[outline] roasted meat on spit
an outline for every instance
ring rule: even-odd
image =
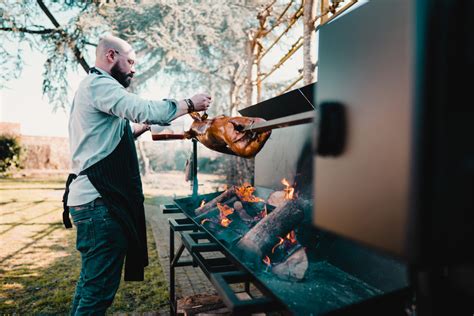
[[[198,113],[190,113],[194,120],[189,131],[185,132],[185,138],[195,138],[208,148],[222,153],[234,155],[246,158],[252,158],[261,150],[271,134],[271,131],[262,132],[242,131],[247,127],[257,123],[266,121],[260,118],[242,117],[234,117],[220,116],[210,119],[205,116],[201,117]]]

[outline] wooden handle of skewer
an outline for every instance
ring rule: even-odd
[[[160,141],[175,140],[179,140],[186,139],[185,135],[183,134],[152,134],[152,137],[153,141]]]

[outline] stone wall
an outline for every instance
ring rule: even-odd
[[[25,169],[48,170],[66,170],[70,169],[69,145],[67,137],[65,137],[30,136],[21,134],[21,127],[20,123],[4,122],[0,122],[0,134],[5,135],[10,135],[18,137],[22,148],[21,161],[22,167]]]
[[[55,137],[31,136],[21,135],[20,139],[23,150],[22,157],[22,166],[26,169],[50,169],[59,170],[70,169],[70,156],[68,139],[64,137]]]
[[[2,122],[0,122],[0,135],[6,135],[4,134],[11,135],[20,135],[21,131],[21,127],[20,123]]]

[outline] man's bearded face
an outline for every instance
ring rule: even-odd
[[[130,86],[133,75],[133,73],[129,72],[128,73],[122,70],[120,66],[120,63],[117,61],[113,67],[111,69],[111,76],[117,80],[120,84],[126,88]]]

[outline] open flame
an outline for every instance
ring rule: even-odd
[[[285,199],[288,200],[292,200],[294,197],[294,187],[291,186],[286,178],[283,178],[281,181],[282,184],[285,185],[285,190],[284,188],[285,195]]]
[[[217,203],[217,206],[219,210],[220,214],[219,213],[220,224],[224,227],[228,227],[232,221],[226,217],[234,212],[234,209],[224,204],[224,205],[220,203]]]
[[[202,200],[199,207],[201,207],[205,205],[206,204],[205,200]]]
[[[297,242],[296,235],[294,230],[291,231],[291,232],[287,234],[286,239],[290,241],[291,244],[296,244]]]
[[[287,245],[286,243],[287,246],[289,242],[290,245],[293,245],[297,243],[296,235],[294,231],[294,230],[290,232],[283,238],[278,236],[279,240],[273,247],[271,252],[274,253],[277,248],[281,245],[285,243],[285,241],[287,241]]]
[[[286,240],[280,237],[277,237],[281,240],[272,248],[272,253],[274,253],[277,247],[283,244],[284,242]]]
[[[220,203],[217,203],[217,207],[218,207],[220,213],[220,217],[226,217],[231,214],[234,213],[234,209],[233,208],[228,206],[224,204],[224,205]]]
[[[255,193],[255,188],[251,186],[248,182],[244,182],[242,186],[236,188],[236,193],[241,200],[247,202],[264,202],[264,200],[253,195],[254,191]]]
[[[228,218],[222,218],[220,222],[220,224],[224,227],[228,227],[232,221]]]
[[[264,262],[267,267],[271,266],[271,261],[269,257],[268,256],[264,256],[266,257],[262,260]]]

